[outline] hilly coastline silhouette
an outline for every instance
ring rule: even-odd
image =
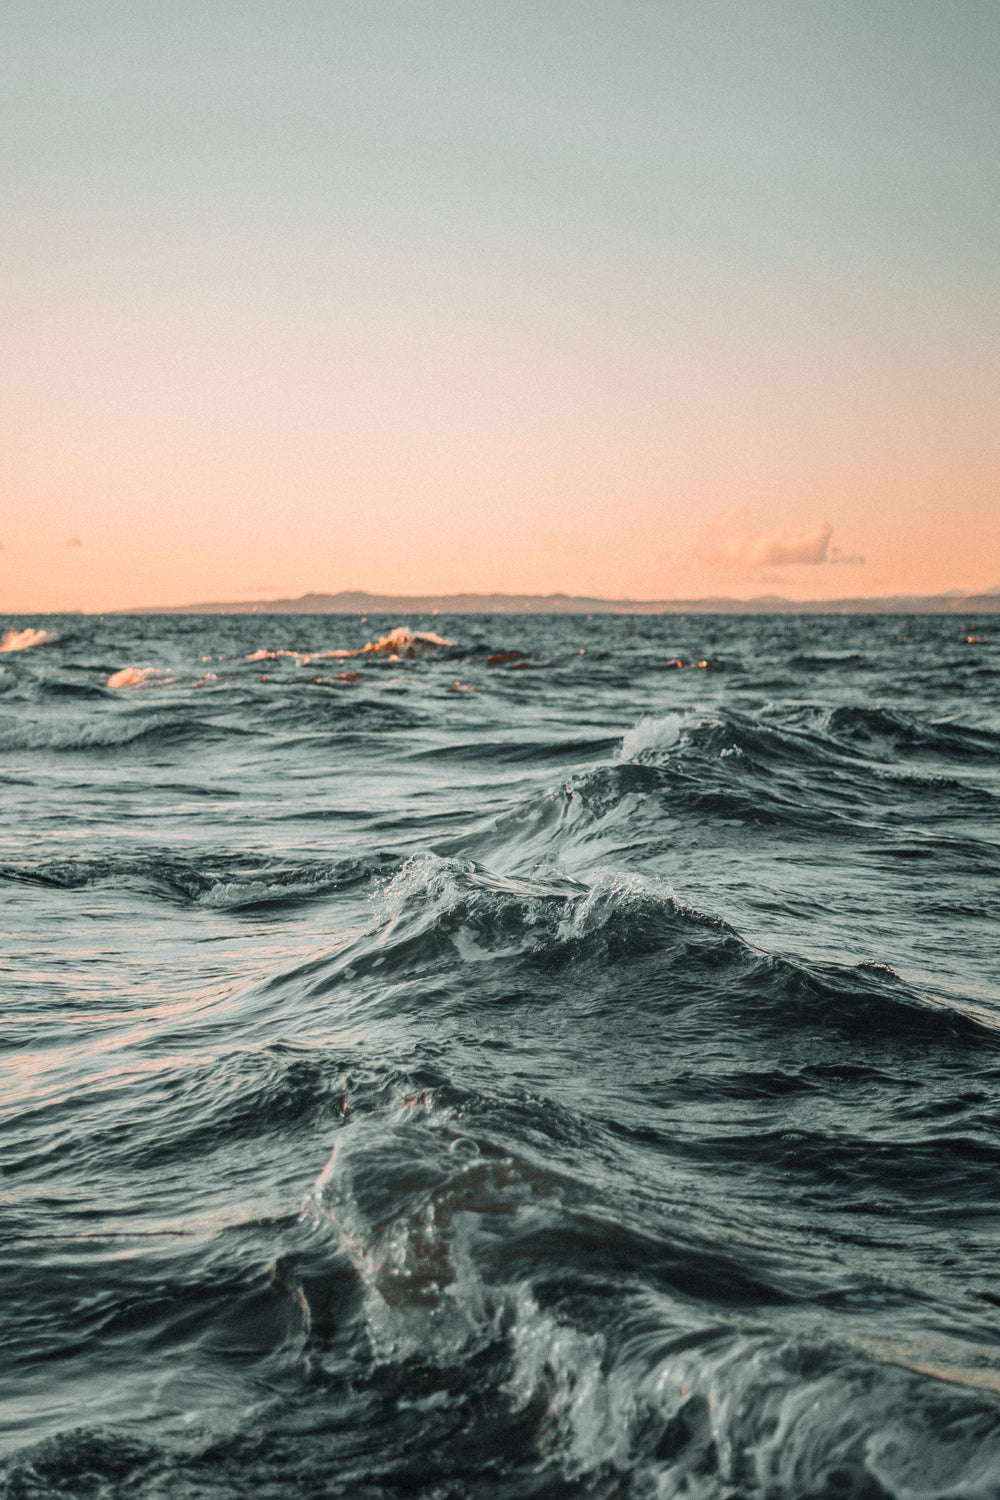
[[[983,593],[967,594],[955,591],[937,595],[905,595],[852,597],[828,600],[792,601],[778,595],[761,595],[746,600],[722,595],[680,600],[646,600],[612,599],[556,593],[547,595],[491,593],[431,594],[415,596],[349,591],[334,593],[307,593],[297,597],[272,600],[203,602],[195,604],[133,608],[120,613],[141,614],[255,613],[276,614],[516,614],[802,614],[852,614],[897,613],[965,614],[1000,613],[1000,585]]]

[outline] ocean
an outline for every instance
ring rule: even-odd
[[[1000,1495],[1000,627],[996,617],[258,616],[18,617],[0,621],[2,844],[0,1494],[8,1500],[346,1496],[353,1500],[648,1500],[992,1500]]]

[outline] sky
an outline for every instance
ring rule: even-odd
[[[309,591],[566,593],[641,599],[778,594],[798,599],[988,588],[1000,584],[1000,33],[996,0],[205,0],[0,0],[0,292],[5,346],[0,368],[0,611],[31,612],[292,597]]]

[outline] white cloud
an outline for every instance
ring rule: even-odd
[[[831,544],[833,529],[829,522],[823,521],[771,531],[764,531],[755,526],[746,509],[734,509],[718,517],[710,525],[698,553],[703,564],[741,571],[753,571],[763,568],[835,563],[856,564],[864,562],[858,554],[846,554]]]

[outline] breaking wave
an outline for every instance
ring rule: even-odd
[[[120,669],[109,676],[107,682],[108,688],[117,689],[152,686],[170,679],[170,674],[166,670],[150,666],[131,666]]]
[[[17,652],[48,644],[52,644],[59,639],[58,633],[36,628],[27,627],[19,631],[12,628],[7,629],[0,640],[0,652]]]

